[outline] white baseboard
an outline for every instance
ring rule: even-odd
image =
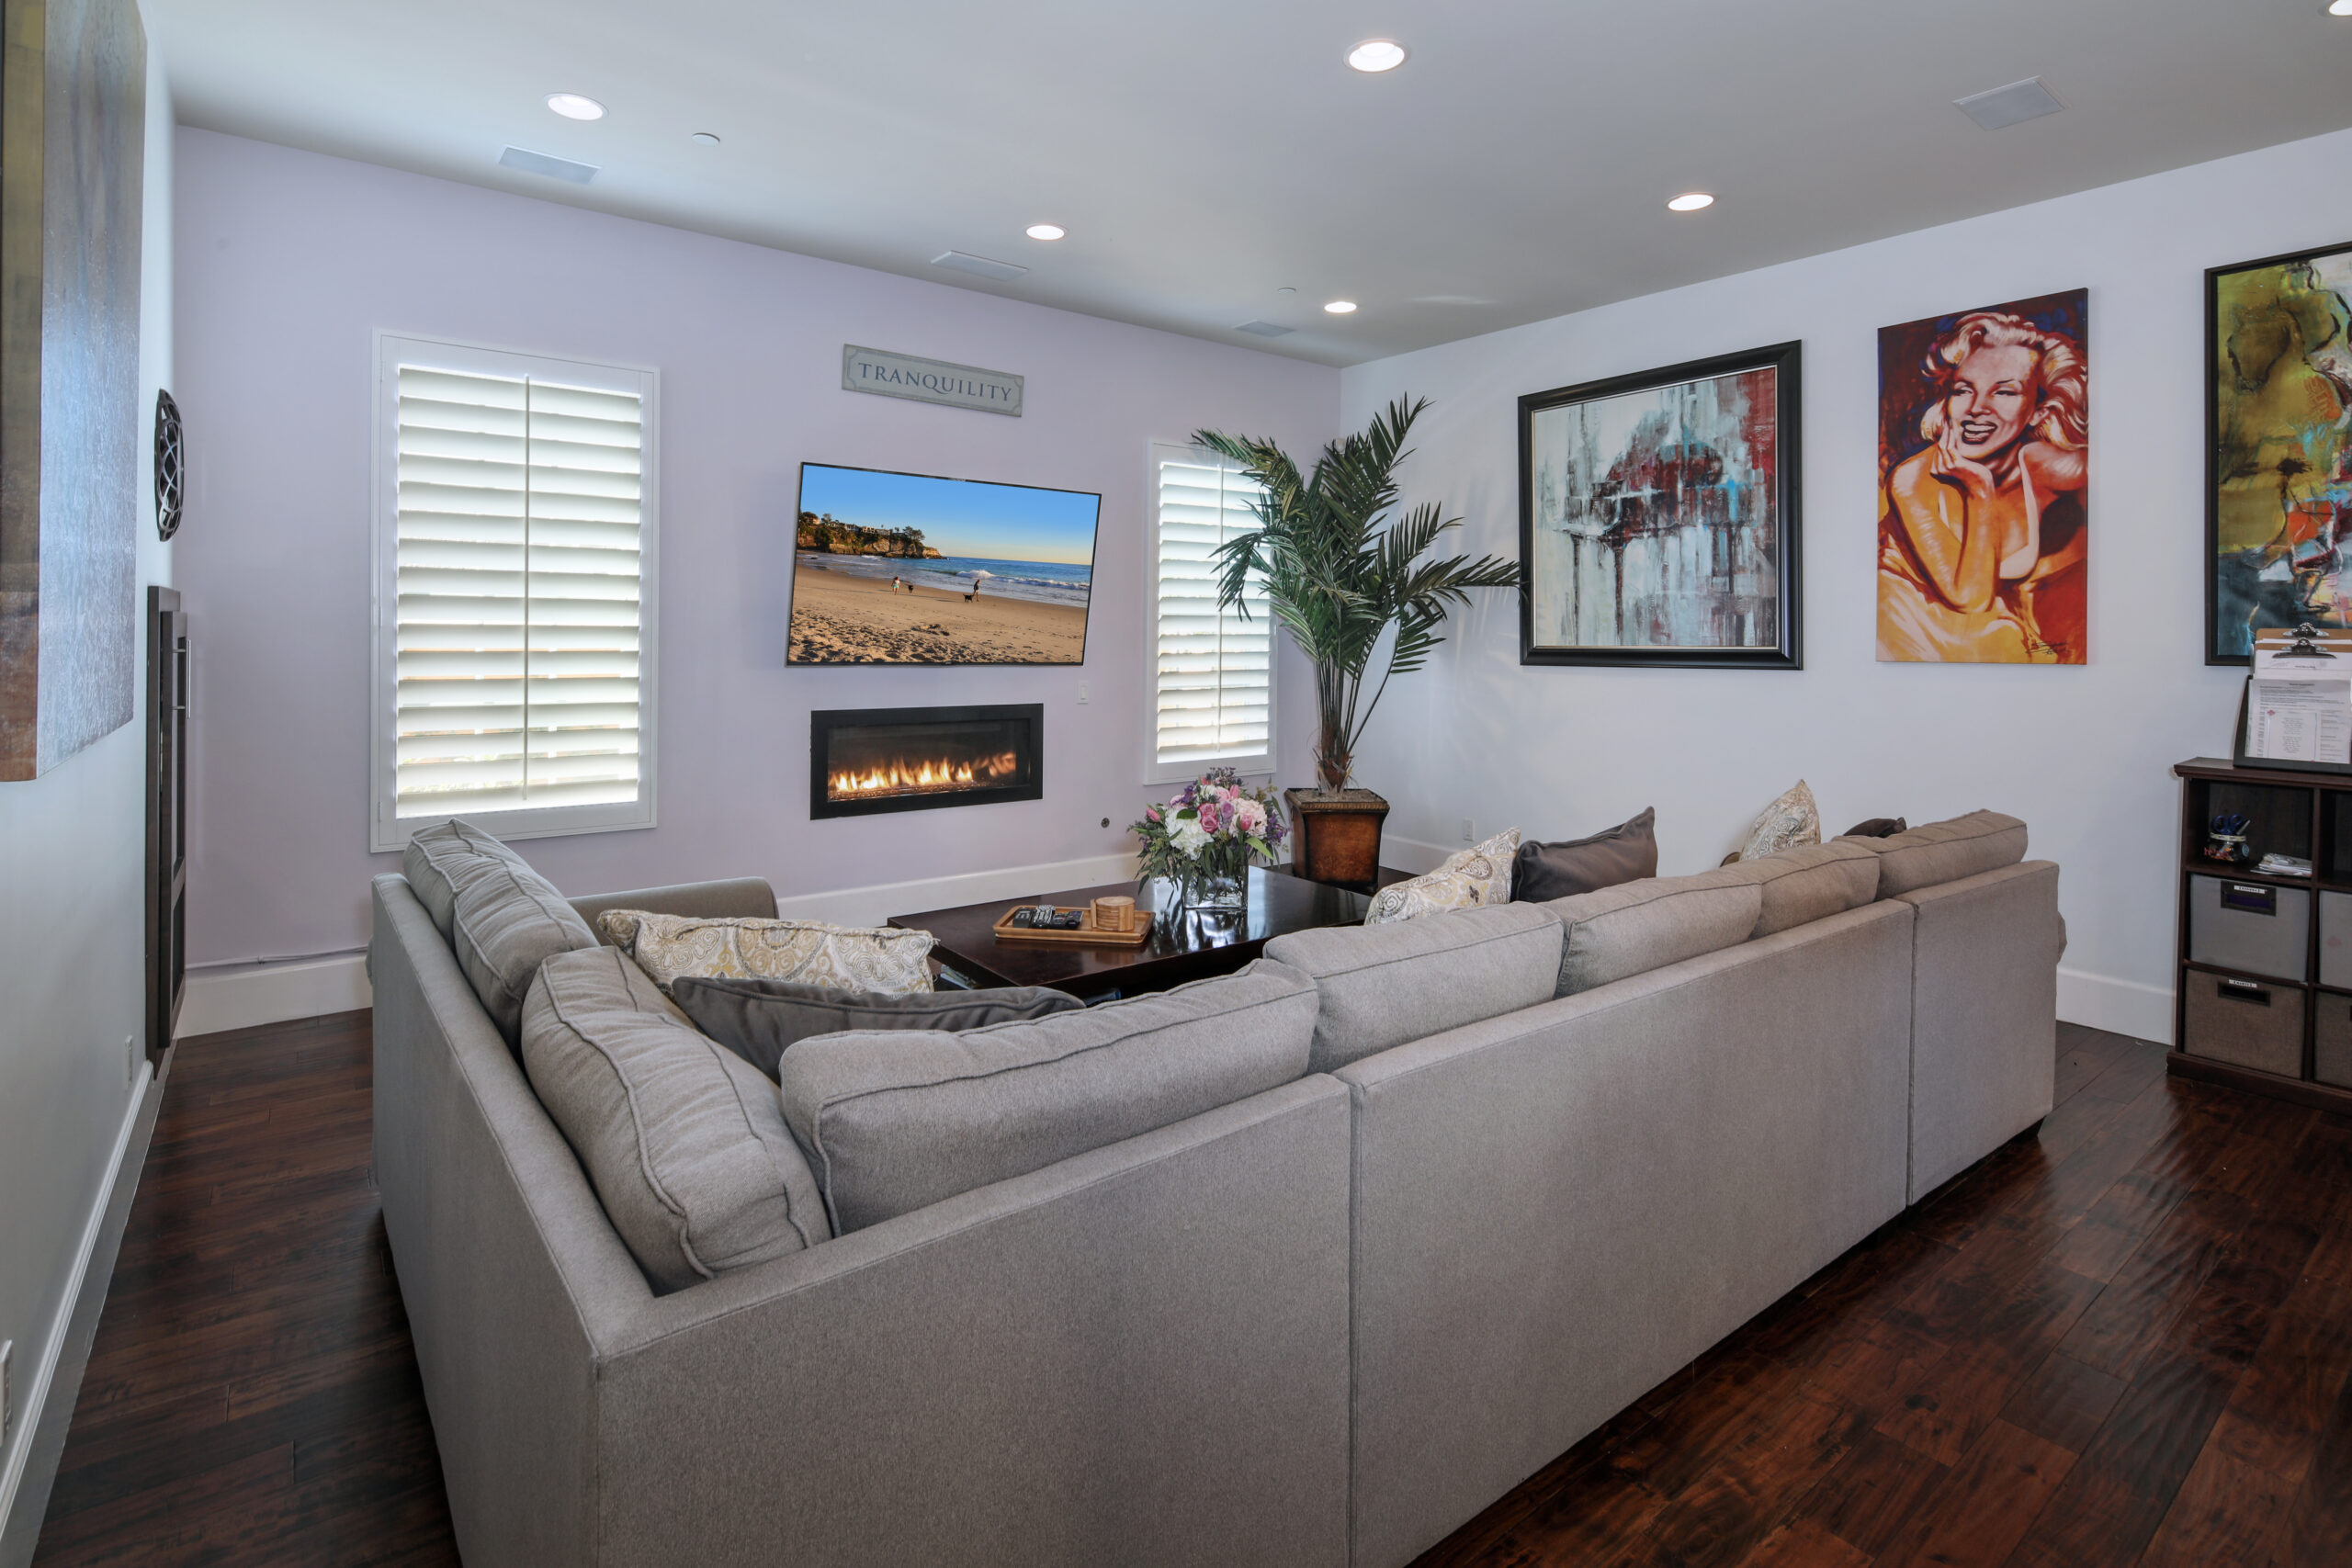
[[[363,952],[288,962],[213,965],[188,974],[178,1033],[182,1038],[368,1008],[372,1003]],[[1135,875],[1135,855],[1121,852],[1069,861],[780,897],[780,917],[821,919],[852,926],[877,926],[891,915],[1129,880]]]
[[[0,1538],[17,1540],[19,1532],[10,1529],[13,1510],[77,1305],[87,1284],[92,1258],[99,1243],[128,1149],[153,1084],[153,1066],[146,1064],[131,1091],[103,1177],[95,1190],[74,1259],[73,1272],[41,1346],[19,1348],[14,1395],[14,1416],[5,1454],[0,1454]]]
[[[1381,842],[1380,859],[1384,865],[1417,875],[1433,872],[1450,856],[1469,845],[1440,846],[1391,834],[1384,834]]]
[[[2063,968],[2057,970],[2057,1015],[2060,1020],[2168,1046],[2172,1043],[2176,996],[2171,989]]]
[[[362,952],[280,963],[254,963],[218,965],[188,972],[177,1033],[182,1038],[368,1008],[373,1001]]]

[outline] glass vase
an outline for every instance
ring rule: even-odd
[[[1231,852],[1214,845],[1201,857],[1182,864],[1173,881],[1178,908],[1183,912],[1213,915],[1238,914],[1247,908],[1250,857],[1247,847],[1237,844]]]

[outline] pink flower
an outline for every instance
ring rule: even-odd
[[[1267,811],[1261,803],[1245,797],[1236,802],[1233,807],[1234,820],[1244,833],[1256,835],[1263,833],[1267,820]]]
[[[1159,807],[1156,806],[1147,807],[1146,815],[1147,820],[1156,823],[1161,822],[1162,818]]]

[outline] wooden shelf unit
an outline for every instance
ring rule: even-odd
[[[2352,1008],[2352,990],[2320,983],[2325,893],[2352,894],[2352,775],[2240,765],[2225,759],[2198,758],[2177,763],[2173,771],[2182,784],[2177,878],[2175,1044],[2166,1060],[2172,1075],[2223,1084],[2339,1112],[2352,1111],[2352,1086],[2321,1081],[2317,1076],[2318,1024],[2323,1007]],[[2191,878],[2198,875],[2309,892],[2311,904],[2300,976],[2290,977],[2191,959]],[[2201,974],[2298,994],[2301,1001],[2301,1071],[2291,1076],[2199,1054],[2189,1031],[2190,982]],[[2252,858],[2243,869],[2208,859],[2201,854],[2213,817],[2225,811],[2245,815]],[[2312,862],[2314,874],[2303,878],[2259,874],[2250,868],[2270,852],[2297,856]],[[2352,939],[2351,920],[2342,934]]]

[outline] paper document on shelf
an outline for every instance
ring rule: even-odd
[[[2331,763],[2352,763],[2352,677],[2327,679],[2257,673],[2248,681],[2246,755],[2251,758]]]

